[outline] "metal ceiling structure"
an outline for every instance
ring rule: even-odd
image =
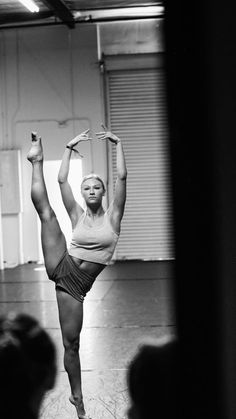
[[[24,5],[17,0],[0,0],[0,29],[3,29],[15,27],[58,24],[64,24],[73,29],[77,23],[92,22],[98,22],[133,19],[137,19],[137,8],[141,13],[138,18],[143,19],[159,17],[163,15],[163,5],[162,1],[158,1],[150,0],[145,2],[144,0],[34,0],[35,4],[39,7],[39,13],[32,13],[26,9]]]

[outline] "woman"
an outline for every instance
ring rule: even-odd
[[[13,419],[17,418],[32,419],[38,419],[41,404],[46,392],[54,387],[56,372],[56,356],[55,347],[51,339],[48,334],[39,324],[34,318],[26,314],[17,314],[12,313],[0,317],[0,392],[1,396],[0,411],[0,415],[1,419]]]
[[[86,205],[86,212],[75,200],[68,179],[70,159],[74,147],[82,141],[92,140],[88,134],[89,130],[84,131],[69,142],[66,146],[58,176],[63,202],[71,221],[73,233],[71,245],[68,252],[65,238],[58,223],[56,216],[49,203],[43,175],[43,153],[40,136],[32,132],[32,146],[28,154],[28,160],[31,161],[33,167],[31,197],[40,218],[42,228],[41,232],[42,246],[47,274],[56,284],[56,292],[64,349],[64,366],[68,374],[71,390],[70,402],[75,405],[78,417],[82,419],[88,418],[85,412],[81,384],[81,371],[79,353],[80,334],[83,320],[83,300],[98,275],[111,260],[119,236],[121,222],[123,215],[126,197],[126,183],[127,173],[124,154],[121,140],[103,126],[104,131],[96,134],[99,139],[103,140],[107,139],[116,145],[117,151],[117,177],[113,202],[105,212],[102,205],[102,199],[105,193],[105,186],[100,177],[94,174],[90,174],[83,179],[81,186],[81,192]]]

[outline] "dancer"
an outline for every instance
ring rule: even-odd
[[[127,173],[123,149],[121,141],[116,135],[109,131],[102,125],[104,131],[96,134],[98,139],[110,141],[116,145],[117,153],[117,177],[114,194],[114,198],[107,211],[103,211],[102,200],[105,193],[105,186],[101,178],[95,174],[90,174],[84,177],[81,186],[81,192],[86,205],[86,211],[75,201],[72,190],[68,182],[70,159],[73,150],[78,151],[74,148],[82,141],[88,141],[92,139],[88,136],[89,130],[83,132],[67,143],[58,176],[63,202],[71,221],[73,234],[70,248],[67,250],[66,241],[53,210],[50,205],[44,180],[43,171],[43,151],[40,137],[36,133],[32,133],[32,145],[27,157],[32,164],[32,179],[31,198],[41,221],[41,234],[42,246],[46,270],[49,278],[55,282],[60,324],[64,348],[64,366],[68,374],[71,390],[70,402],[76,406],[78,418],[87,419],[83,401],[81,382],[81,370],[79,354],[80,335],[83,319],[83,300],[98,275],[110,261],[116,246],[120,231],[121,220],[123,216],[126,197],[126,183]]]

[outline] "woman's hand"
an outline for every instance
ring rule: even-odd
[[[122,141],[114,134],[105,127],[105,125],[101,124],[101,125],[104,130],[104,131],[96,133],[96,136],[101,140],[105,140],[107,139],[111,141],[111,142],[116,144],[116,145]]]
[[[78,144],[79,142],[84,141],[92,140],[92,139],[88,134],[90,130],[88,129],[84,131],[80,134],[75,137],[70,141],[68,142],[67,146],[71,148],[72,148]]]

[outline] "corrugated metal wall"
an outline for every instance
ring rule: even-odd
[[[142,259],[147,260],[170,259],[174,258],[174,242],[172,208],[172,199],[170,175],[168,132],[165,85],[163,68],[143,68],[127,70],[113,70],[107,72],[108,90],[108,115],[111,129],[122,139],[128,168],[128,179],[127,200],[125,214],[122,223],[122,231],[116,253],[116,259]],[[113,184],[116,177],[116,150],[113,146],[111,153],[113,177]]]

